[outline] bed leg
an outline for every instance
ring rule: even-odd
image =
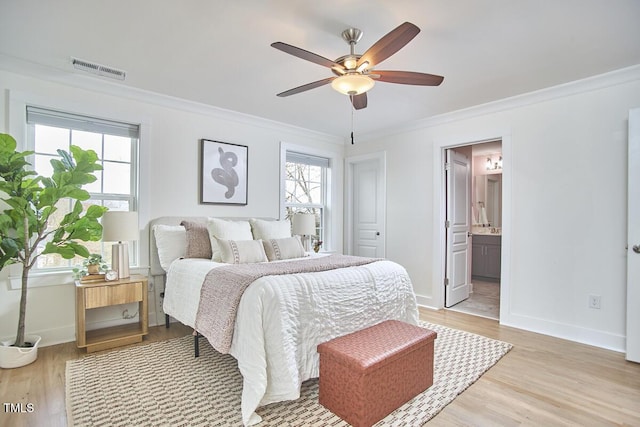
[[[194,338],[194,357],[199,357],[199,338],[202,336],[196,331],[195,330],[193,334]]]
[[[168,329],[170,326],[170,316],[167,314],[165,314],[165,327]]]

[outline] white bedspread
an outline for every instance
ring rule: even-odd
[[[323,272],[261,277],[249,286],[241,299],[235,325],[231,353],[238,361],[238,365],[244,379],[242,398],[242,417],[245,425],[257,424],[261,419],[255,412],[258,407],[270,403],[299,398],[301,382],[319,375],[319,357],[316,350],[318,344],[390,318],[416,324],[418,319],[416,299],[406,270],[398,264],[384,260],[361,266]],[[170,267],[165,290],[164,311],[186,325],[194,327],[201,284],[210,269],[223,264],[202,260],[176,260]]]

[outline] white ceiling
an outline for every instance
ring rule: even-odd
[[[440,87],[424,87],[379,83],[368,93],[369,107],[354,113],[355,131],[369,133],[395,127],[409,122],[619,69],[640,63],[640,1],[636,0],[428,0],[326,0],[320,1],[268,0],[56,0],[0,0],[0,60],[0,67],[7,62],[44,66],[55,73],[82,74],[70,65],[71,56],[125,70],[128,77],[121,84],[281,122],[337,136],[347,136],[351,130],[351,108],[347,97],[334,91],[329,85],[285,98],[276,97],[276,93],[333,75],[329,69],[270,48],[271,42],[282,41],[334,60],[350,51],[339,34],[350,26],[359,28],[365,32],[355,51],[361,53],[402,22],[411,21],[422,30],[407,46],[379,65],[379,69],[417,71],[446,76]]]

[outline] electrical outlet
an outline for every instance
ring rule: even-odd
[[[589,295],[589,302],[588,304],[589,308],[596,309],[600,309],[601,307],[601,296],[597,295]]]

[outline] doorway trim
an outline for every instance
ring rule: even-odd
[[[434,209],[433,222],[434,237],[433,284],[433,301],[437,309],[444,309],[444,288],[446,249],[446,231],[445,226],[446,210],[445,171],[446,149],[477,144],[490,141],[501,140],[503,157],[502,184],[503,197],[502,214],[502,232],[500,306],[500,323],[511,324],[510,313],[511,304],[510,299],[511,211],[512,172],[513,166],[511,139],[510,130],[495,130],[449,137],[434,141],[433,169],[434,173],[433,203]]]
[[[347,157],[345,160],[345,206],[344,215],[345,233],[346,239],[345,243],[346,249],[346,254],[353,254],[353,211],[353,186],[354,182],[353,173],[353,166],[358,163],[373,160],[378,160],[381,165],[382,183],[381,194],[378,194],[384,202],[382,225],[383,229],[382,236],[385,240],[384,245],[384,256],[386,256],[386,166],[386,151],[381,151],[362,155]]]

